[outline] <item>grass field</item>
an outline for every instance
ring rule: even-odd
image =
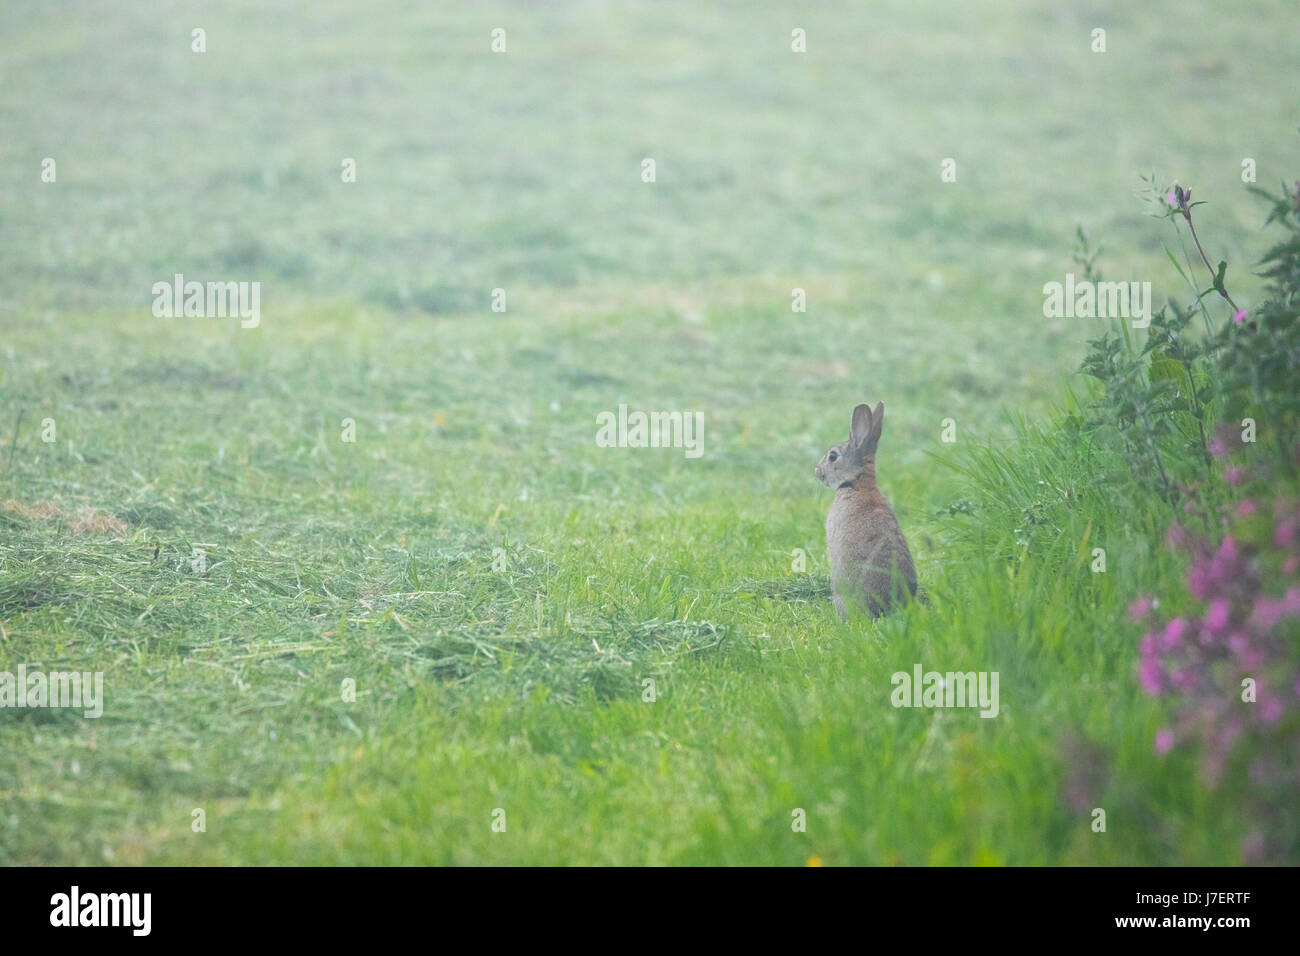
[[[1095,477],[1117,464],[1051,425],[1098,319],[1044,320],[1042,285],[1069,272],[1076,225],[1102,244],[1108,277],[1153,281],[1157,301],[1185,293],[1135,192],[1145,172],[1194,185],[1218,255],[1243,264],[1260,257],[1259,206],[1242,195],[1241,159],[1256,158],[1261,185],[1295,174],[1296,13],[1289,2],[1249,4],[1220,19],[1218,4],[1100,4],[1085,14],[1051,4],[826,4],[796,17],[772,5],[443,4],[48,4],[10,0],[0,17],[0,667],[105,672],[104,716],[52,709],[0,711],[0,863],[1233,864],[1247,821],[1198,781],[1191,759],[1152,753],[1160,712],[1133,679],[1137,650],[1123,611],[1134,596],[1183,570],[1159,545],[1163,516],[1128,507]],[[831,499],[812,467],[866,399],[888,406],[878,468],[932,602],[879,622],[838,620],[830,603],[822,522]],[[891,673],[932,668],[1000,672],[1000,715],[890,707]],[[596,446],[596,415],[619,407],[704,413],[703,453]],[[193,280],[261,282],[261,320],[154,317],[150,287],[178,272]],[[1248,303],[1259,285],[1241,269],[1233,294]],[[1107,28],[1108,53],[1090,52],[1093,27]],[[807,29],[808,53],[790,52],[792,28]],[[1107,809],[1108,832],[1092,832],[1092,807]],[[1107,548],[1107,573],[1089,570],[1096,546]],[[192,28],[206,29],[207,53],[191,52]],[[490,52],[494,27],[506,29],[507,53]]]

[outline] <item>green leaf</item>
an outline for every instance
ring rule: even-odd
[[[1213,288],[1221,293],[1225,293],[1224,278],[1227,265],[1226,261],[1221,260],[1218,264],[1218,270],[1213,282]]]

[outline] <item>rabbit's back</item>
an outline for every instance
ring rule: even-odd
[[[873,615],[881,615],[917,591],[917,579],[910,551],[895,517],[884,498],[876,488],[837,494],[825,523],[831,568],[831,581],[836,607],[844,615],[846,600],[864,607]]]

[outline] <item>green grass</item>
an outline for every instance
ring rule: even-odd
[[[1165,517],[1127,503],[1103,481],[1120,463],[1049,420],[1096,322],[1042,319],[1042,283],[1063,277],[1076,222],[1104,239],[1107,277],[1151,279],[1158,300],[1182,290],[1132,190],[1152,166],[1214,200],[1197,222],[1234,264],[1259,256],[1258,205],[1242,195],[1240,157],[1256,156],[1264,184],[1280,179],[1295,151],[1283,115],[1296,70],[1283,3],[1183,32],[1168,23],[1209,23],[1211,4],[1137,10],[1117,3],[1085,18],[1045,3],[1017,13],[993,4],[820,8],[794,22],[775,7],[500,8],[489,15],[398,5],[362,14],[335,3],[137,9],[5,4],[0,170],[0,668],[104,670],[107,703],[98,721],[59,710],[0,711],[0,863],[907,863],[1232,863],[1247,822],[1198,782],[1190,759],[1151,753],[1161,713],[1133,680],[1137,638],[1122,616],[1131,597],[1181,572],[1158,543]],[[830,497],[811,470],[865,398],[888,406],[879,470],[933,602],[884,621],[840,623],[829,602],[822,527]],[[918,662],[932,669],[1000,672],[1001,715],[891,708],[891,674]],[[180,271],[189,278],[262,281],[262,323],[152,317],[150,284]],[[672,450],[597,448],[595,415],[621,404],[705,413],[704,458]],[[1109,26],[1110,54],[1087,52],[1096,22]],[[788,53],[791,26],[809,30],[810,54]],[[491,27],[507,27],[508,56],[487,52]],[[188,52],[193,25],[208,29],[208,54]],[[358,158],[358,183],[339,182],[341,157]],[[658,158],[658,183],[639,182],[641,157]],[[58,159],[58,183],[39,182],[41,157]],[[958,183],[939,183],[944,156],[958,158]],[[126,527],[86,529],[87,508]],[[1091,547],[1107,548],[1107,573],[1089,571]],[[789,311],[793,287],[808,290],[808,313]],[[1108,832],[1091,832],[1091,807],[1107,809]],[[494,287],[507,289],[509,311],[488,311]],[[939,441],[945,418],[957,421],[957,444]],[[42,419],[55,419],[57,442],[40,441]],[[1240,270],[1238,302],[1259,288]]]

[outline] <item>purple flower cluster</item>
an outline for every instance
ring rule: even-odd
[[[1155,750],[1160,756],[1183,744],[1199,751],[1203,777],[1216,788],[1229,770],[1249,781],[1252,801],[1268,806],[1294,802],[1300,785],[1300,578],[1300,502],[1280,497],[1271,506],[1247,497],[1226,511],[1231,517],[1228,530],[1215,546],[1194,536],[1178,525],[1166,537],[1171,547],[1189,552],[1191,560],[1186,579],[1187,590],[1199,606],[1198,612],[1162,620],[1157,613],[1159,600],[1143,596],[1129,608],[1129,617],[1148,628],[1139,643],[1138,682],[1148,695],[1170,699],[1174,720],[1156,733]]]

